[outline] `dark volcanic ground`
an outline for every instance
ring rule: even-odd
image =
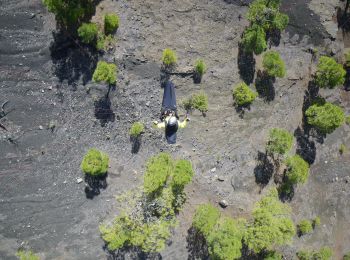
[[[233,216],[249,216],[254,203],[262,196],[254,176],[258,151],[263,151],[269,127],[284,127],[292,132],[301,125],[303,97],[310,77],[309,69],[313,68],[307,48],[316,44],[321,49],[328,34],[319,23],[320,18],[309,10],[305,1],[284,1],[283,9],[291,16],[291,24],[283,35],[278,50],[287,64],[288,77],[275,83],[276,92],[274,101],[265,102],[260,97],[242,119],[232,106],[231,90],[233,85],[240,82],[237,63],[239,37],[247,23],[244,19],[238,20],[239,13],[244,15],[247,7],[239,5],[240,1],[203,0],[145,1],[138,0],[103,1],[97,11],[97,17],[106,10],[120,14],[122,27],[118,30],[116,47],[103,56],[88,55],[89,50],[53,38],[54,20],[37,0],[0,0],[0,103],[7,101],[5,111],[15,109],[0,121],[9,131],[0,130],[0,259],[15,259],[15,252],[22,245],[32,249],[45,259],[107,259],[98,230],[99,223],[118,214],[118,204],[113,197],[140,185],[145,161],[161,150],[170,152],[176,157],[191,158],[196,170],[196,177],[188,192],[188,202],[179,217],[180,226],[174,231],[171,245],[162,252],[163,259],[187,259],[186,236],[195,206],[206,201],[215,203],[224,198],[231,205],[224,211]],[[281,249],[289,260],[299,248],[318,248],[324,245],[330,245],[336,252],[336,259],[350,249],[349,156],[338,156],[339,145],[343,143],[350,147],[349,126],[344,126],[326,138],[324,144],[316,143],[316,156],[308,184],[297,188],[292,204],[294,220],[321,216],[322,226],[312,234],[301,238],[295,238],[292,245]],[[162,133],[151,128],[151,121],[158,118],[162,92],[160,86],[160,58],[162,50],[167,47],[174,48],[179,55],[179,67],[191,65],[199,56],[205,60],[209,68],[200,85],[195,85],[191,78],[173,77],[179,100],[203,88],[209,95],[209,112],[205,118],[195,111],[191,116],[190,126],[179,134],[178,146],[165,145]],[[108,187],[92,199],[86,198],[84,182],[77,184],[77,178],[83,177],[79,166],[84,153],[93,146],[108,153],[112,159],[107,180]],[[107,89],[90,81],[97,58],[117,62],[119,70],[118,83],[109,100],[103,99]],[[143,136],[140,151],[132,155],[128,131],[131,123],[139,120],[146,124],[146,132]],[[324,94],[331,100],[339,100],[348,113],[349,98],[346,92],[337,90]],[[50,122],[56,126],[53,130],[48,129]],[[225,181],[217,181],[217,175]]]

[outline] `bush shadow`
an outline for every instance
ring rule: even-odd
[[[309,139],[308,135],[304,133],[304,130],[299,127],[294,131],[294,136],[296,139],[297,146],[296,150],[296,154],[303,158],[305,161],[309,163],[309,165],[313,164],[316,158],[316,147],[315,142]]]
[[[259,95],[259,97],[263,98],[265,102],[270,102],[274,100],[276,95],[274,86],[275,78],[268,75],[264,72],[260,70],[259,70],[257,74],[257,79],[256,77],[255,83],[256,89]]]
[[[139,152],[141,145],[142,136],[140,135],[141,136],[133,137],[135,136],[130,136],[130,140],[132,144],[132,146],[131,150],[132,154],[137,154]]]
[[[242,80],[249,86],[252,82],[253,83],[255,71],[255,66],[256,62],[253,53],[246,52],[243,47],[242,44],[239,44],[238,51],[238,58],[237,58],[239,73]]]
[[[273,29],[275,30],[268,30],[266,34],[267,40],[269,43],[269,47],[271,48],[273,46],[278,47],[280,45],[281,37],[281,31],[277,29]]]
[[[51,58],[53,63],[55,76],[59,79],[60,82],[67,80],[67,83],[74,86],[81,80],[84,85],[92,79],[92,75],[96,67],[98,60],[98,53],[96,49],[90,46],[84,45],[80,45],[78,41],[73,38],[68,32],[59,31],[57,32],[53,32],[53,36],[54,40],[50,47]]]
[[[130,259],[151,260],[161,260],[162,258],[161,254],[159,253],[146,253],[142,251],[139,247],[124,247],[120,249],[113,252],[108,250],[106,246],[104,246],[103,249],[108,252],[107,260],[121,260]]]
[[[266,153],[265,153],[258,151],[258,154],[257,159],[258,163],[254,170],[255,180],[256,183],[263,189],[270,181],[273,175],[274,171],[274,165],[269,159]]]
[[[283,202],[291,202],[295,194],[295,190],[294,185],[291,184],[286,181],[283,184],[278,187],[278,189],[279,199]]]
[[[110,98],[107,95],[96,101],[95,102],[94,104],[95,108],[94,112],[96,119],[98,119],[99,120],[102,127],[106,126],[108,122],[114,122],[115,118],[115,115],[112,109]]]
[[[189,254],[188,256],[188,260],[192,260],[199,259],[205,260],[209,259],[209,254],[207,244],[205,239],[204,236],[200,233],[192,226],[188,231],[186,239],[187,243],[187,249]]]
[[[85,190],[86,198],[91,199],[100,194],[101,189],[106,189],[108,185],[107,182],[107,178],[108,174],[106,174],[102,176],[95,176],[85,175],[85,181],[87,185],[85,188]]]

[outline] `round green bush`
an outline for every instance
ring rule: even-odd
[[[165,66],[169,67],[174,66],[177,62],[177,58],[176,53],[172,50],[168,48],[165,48],[162,55],[162,61]]]
[[[215,207],[209,204],[203,204],[197,207],[193,220],[193,227],[197,229],[200,232],[206,237],[209,235],[220,217],[220,213],[218,209]]]
[[[324,56],[323,56],[321,57],[320,57],[315,79],[316,83],[319,87],[326,88],[326,87],[331,88],[331,89],[336,87],[337,86],[344,84],[346,72],[341,64],[339,64],[332,58]]]
[[[178,160],[175,164],[175,168],[172,180],[171,186],[172,186],[177,190],[182,190],[185,186],[186,185],[191,182],[194,173],[191,162],[187,160]]]
[[[235,101],[235,103],[239,106],[243,106],[251,104],[254,101],[257,96],[257,94],[253,91],[243,82],[241,83],[240,83],[235,87],[233,89],[233,97]]]
[[[95,82],[99,82],[103,81],[109,84],[115,84],[116,82],[116,77],[117,69],[116,65],[112,63],[108,63],[104,61],[99,61],[95,70],[93,74],[93,79]]]
[[[304,235],[312,232],[313,229],[311,221],[307,220],[302,220],[298,225],[298,229],[301,235]]]
[[[242,42],[241,42],[243,46],[245,51],[250,53],[254,53],[257,55],[261,54],[267,47],[266,37],[266,33],[264,29],[261,26],[254,24],[252,26],[246,29],[243,35]]]
[[[101,176],[107,173],[108,167],[109,159],[108,155],[96,149],[92,148],[87,153],[84,157],[81,164],[81,168],[84,173],[88,175],[95,176]]]
[[[331,133],[345,122],[345,116],[344,112],[341,107],[332,104],[328,102],[323,103],[317,103],[311,106],[306,110],[305,114],[307,118],[307,122],[311,125],[318,129],[321,133],[327,134]]]
[[[104,27],[105,33],[106,35],[111,34],[113,34],[119,27],[119,20],[120,22],[118,15],[114,14],[106,14],[104,18]]]
[[[309,164],[298,155],[294,155],[294,156],[288,158],[286,161],[287,170],[286,175],[288,179],[288,181],[292,183],[293,184],[304,183],[307,181],[309,174]]]
[[[273,154],[284,155],[288,152],[289,152],[292,146],[293,142],[293,136],[286,130],[278,128],[274,128],[270,130],[269,134],[269,138],[266,149],[268,153]]]
[[[204,61],[200,59],[196,61],[195,66],[195,72],[201,77],[203,76],[206,71],[206,65]]]
[[[274,77],[278,77],[282,78],[285,76],[286,72],[284,61],[281,58],[279,53],[275,51],[267,51],[263,56],[263,67],[269,76]]]
[[[315,217],[315,219],[313,221],[313,226],[314,228],[321,225],[321,220],[319,216]]]
[[[204,113],[204,112],[208,111],[208,98],[207,94],[203,91],[201,91],[197,93],[192,95],[191,101],[192,103],[192,107]]]
[[[98,29],[96,24],[92,23],[83,23],[78,29],[78,34],[81,39],[83,43],[90,44],[95,43],[97,39],[98,33]]]
[[[129,133],[131,137],[137,137],[141,135],[141,134],[144,130],[144,125],[140,122],[136,122],[131,126],[130,131]]]

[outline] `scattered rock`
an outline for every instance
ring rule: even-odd
[[[83,180],[82,178],[77,178],[76,180],[77,184],[79,184],[84,181]]]
[[[39,125],[39,129],[42,130],[43,130],[43,126],[41,125]]]
[[[223,200],[220,201],[219,204],[222,208],[226,208],[228,205],[227,201],[223,199]]]
[[[222,182],[226,180],[221,176],[219,176],[218,175],[217,180]]]
[[[216,167],[215,167],[210,170],[212,174],[213,173],[216,172]]]

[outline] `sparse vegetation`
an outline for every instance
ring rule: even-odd
[[[284,62],[281,58],[279,53],[275,51],[269,51],[263,54],[263,67],[267,74],[272,77],[276,77],[283,78],[285,75],[286,71]]]
[[[313,228],[315,228],[321,225],[321,221],[320,217],[316,216],[318,217],[315,217],[314,221],[313,219]]]
[[[347,116],[345,119],[346,124],[349,125],[350,125],[350,116]]]
[[[309,174],[309,164],[298,155],[293,155],[295,156],[289,157],[286,161],[287,170],[286,172],[286,176],[291,184],[296,184],[300,183],[302,184],[306,182],[308,178]]]
[[[257,96],[257,94],[253,91],[243,82],[240,82],[233,90],[233,97],[237,106],[244,106],[249,105],[254,101]]]
[[[293,136],[286,130],[278,128],[274,128],[270,130],[269,135],[269,140],[268,140],[266,149],[269,155],[275,156],[273,155],[282,156],[289,152],[292,146],[293,142]]]
[[[16,254],[16,255],[19,259],[20,260],[40,260],[40,257],[38,256],[33,252],[31,250],[27,251],[23,250],[19,250]]]
[[[93,80],[96,82],[105,82],[111,85],[115,84],[116,82],[117,69],[116,65],[112,63],[108,63],[104,61],[99,61],[95,70],[93,74]]]
[[[333,58],[323,56],[321,57],[320,57],[315,78],[316,83],[319,87],[324,88],[334,88],[337,86],[344,84],[345,80],[346,71],[343,69],[342,65],[337,63]]]
[[[303,250],[298,252],[297,255],[299,259],[300,260],[330,260],[332,256],[332,250],[328,247],[324,247],[317,251],[311,251]]]
[[[312,222],[308,220],[301,220],[303,221],[299,222],[298,226],[298,230],[300,234],[300,235],[304,235],[312,232],[313,228],[312,226]]]
[[[279,201],[277,189],[271,189],[268,194],[261,201],[257,203],[253,211],[253,222],[249,224],[244,236],[244,241],[247,246],[256,253],[260,253],[264,250],[273,250],[273,246],[281,246],[289,243],[296,232],[293,222],[290,217],[291,210],[289,206]]]
[[[344,144],[343,144],[341,144],[339,150],[339,152],[342,156],[345,152],[346,154],[347,148]]]
[[[90,149],[84,157],[81,164],[81,168],[84,173],[88,175],[95,176],[101,176],[107,173],[109,161],[109,158],[107,154],[93,148],[94,149]]]
[[[144,130],[144,125],[140,122],[135,122],[131,127],[129,132],[130,136],[135,138],[141,135]]]
[[[106,35],[113,34],[119,27],[119,16],[115,14],[106,14],[104,18],[104,30]]]
[[[349,252],[343,256],[343,260],[350,260],[350,252]]]
[[[331,133],[337,128],[343,124],[345,120],[345,115],[342,109],[338,106],[332,104],[328,102],[320,102],[311,106],[306,110],[305,114],[307,118],[307,122],[311,125],[318,129],[321,133],[327,134]]]
[[[198,76],[199,74],[200,79],[203,76],[206,71],[207,67],[206,69],[206,65],[204,61],[200,59],[196,61],[195,64],[194,69],[195,67],[195,74],[196,72]]]
[[[81,39],[82,42],[86,44],[93,44],[97,41],[98,31],[97,25],[94,23],[83,23],[78,29],[78,34]]]
[[[176,53],[172,50],[168,48],[165,48],[162,55],[162,61],[164,65],[164,66],[169,67],[175,66],[177,62],[177,58]]]

